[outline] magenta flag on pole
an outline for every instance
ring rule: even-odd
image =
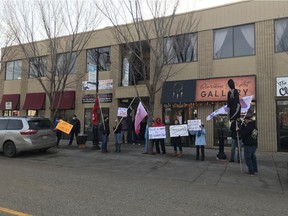
[[[140,124],[141,122],[148,114],[142,104],[140,100],[135,117],[135,133],[138,135],[140,132]]]

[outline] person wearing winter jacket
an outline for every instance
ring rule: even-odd
[[[242,135],[242,139],[244,146],[244,156],[246,164],[248,168],[248,172],[244,172],[247,174],[252,175],[259,172],[258,171],[256,156],[257,141],[257,137],[253,136],[253,131],[256,130],[257,130],[257,128],[254,121],[253,122],[250,116],[246,116],[244,119],[244,124],[242,124],[240,131],[241,137]]]
[[[161,146],[161,150],[163,155],[166,155],[166,150],[164,142],[164,139],[154,139],[154,143],[156,148],[156,152],[159,154],[160,154],[160,150],[159,145]],[[160,117],[157,117],[154,124],[153,123],[153,127],[158,127],[165,126],[162,122]]]
[[[174,149],[174,155],[173,155],[174,157],[179,156],[177,157],[182,157],[182,150],[181,137],[179,136],[177,137],[171,137],[171,143]],[[178,119],[175,119],[174,121],[174,125],[178,125],[180,124]],[[177,154],[177,146],[179,150],[179,154]]]
[[[113,127],[115,142],[115,151],[117,152],[121,152],[121,135],[122,127],[122,123],[117,120],[119,119],[116,119]]]
[[[206,144],[206,129],[204,128],[204,124],[202,124],[199,131],[197,131],[196,136],[195,144],[196,148],[196,160],[199,160],[200,153],[199,151],[201,148],[201,160],[204,161],[205,157],[204,147]]]
[[[102,134],[102,145],[101,149],[102,153],[107,153],[108,151],[107,149],[108,139],[110,132],[109,123],[109,119],[110,118],[106,117],[100,127],[100,130]]]

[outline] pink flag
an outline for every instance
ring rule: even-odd
[[[140,100],[135,117],[135,133],[138,135],[140,132],[140,124],[141,122],[148,114],[142,104]]]

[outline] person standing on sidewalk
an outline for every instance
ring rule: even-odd
[[[57,140],[56,147],[58,147],[61,139],[62,137],[62,131],[58,129],[56,129],[56,128],[58,124],[62,118],[60,115],[56,120],[55,123],[56,134]]]
[[[165,157],[166,153],[166,150],[164,142],[164,139],[154,139],[154,142],[156,147],[156,151],[159,155],[160,154],[160,150],[159,145],[160,144],[162,152],[162,153]],[[157,117],[154,124],[153,123],[153,127],[158,127],[165,126],[162,122],[160,117]]]
[[[73,125],[73,126],[70,133],[70,140],[68,145],[72,145],[72,143],[74,139],[74,134],[76,137],[76,141],[78,146],[79,144],[78,139],[78,135],[80,132],[81,127],[81,123],[80,122],[78,118],[77,120],[77,116],[74,114],[72,119],[71,119],[69,123]]]
[[[195,144],[196,148],[196,160],[199,160],[200,152],[199,152],[201,148],[201,160],[204,161],[205,157],[204,147],[206,144],[206,129],[204,128],[204,124],[202,124],[199,131],[197,131],[196,136]]]
[[[241,151],[242,139],[239,135],[239,134],[236,129],[240,127],[240,122],[236,121],[238,120],[233,120],[230,127],[232,139],[231,146],[231,151],[230,158],[229,162],[234,162],[235,160],[235,149],[237,152],[237,162],[240,163]],[[238,139],[239,141],[239,147],[238,144]],[[237,151],[236,149],[237,147]]]
[[[114,134],[115,144],[115,151],[117,152],[121,152],[121,136],[122,126],[121,122],[118,121],[118,119],[116,119],[113,127]]]
[[[244,146],[244,155],[246,164],[248,168],[248,172],[245,172],[245,174],[253,175],[256,173],[258,173],[258,169],[256,157],[257,140],[257,136],[253,136],[253,131],[256,130],[257,130],[254,120],[253,122],[250,116],[246,116],[244,119],[244,124],[241,126],[240,133],[241,134]]]
[[[171,137],[171,143],[174,149],[174,152],[173,156],[175,157],[179,156],[177,157],[182,157],[182,150],[181,137],[179,136],[177,137]],[[180,124],[178,119],[175,119],[174,121],[174,125],[178,125]],[[179,154],[177,154],[177,146],[179,150]]]
[[[109,122],[109,118],[107,117],[105,117],[104,122],[101,124],[100,129],[100,130],[102,134],[102,144],[101,149],[102,153],[106,153],[109,151],[107,150],[108,138],[110,133]]]

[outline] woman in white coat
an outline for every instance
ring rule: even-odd
[[[203,124],[200,126],[201,130],[197,131],[196,136],[195,144],[196,148],[196,160],[199,160],[200,152],[199,152],[201,148],[201,160],[204,161],[205,157],[204,147],[206,144],[206,129],[204,128],[204,124]]]

